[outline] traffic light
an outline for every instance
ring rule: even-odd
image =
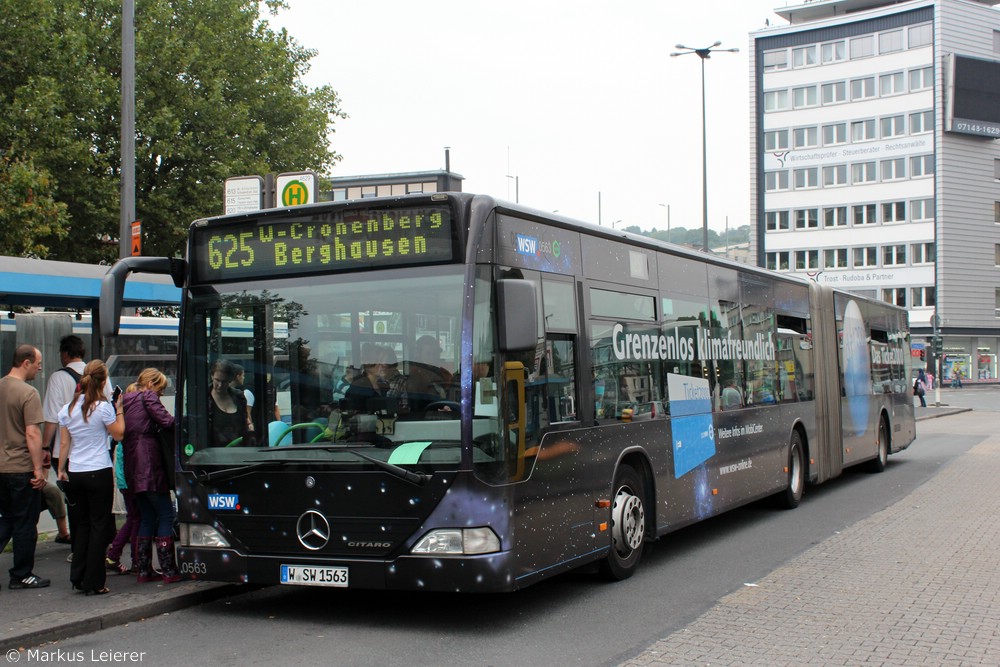
[[[924,349],[920,349],[919,352],[919,358],[922,362],[926,360],[926,353]]]
[[[943,352],[943,338],[939,335],[935,335],[932,339],[932,348],[935,356],[940,357]]]

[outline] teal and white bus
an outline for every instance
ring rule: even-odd
[[[876,472],[915,439],[906,312],[890,305],[705,254],[471,194],[440,193],[309,205],[200,220],[191,225],[186,259],[130,258],[111,268],[102,288],[102,330],[114,334],[118,300],[129,272],[169,273],[183,290],[177,388],[177,467],[181,568],[194,578],[219,581],[402,590],[511,591],[592,562],[615,580],[630,576],[639,564],[644,545],[684,526],[768,496],[794,508],[805,490],[861,463]],[[287,392],[289,423],[273,424],[266,400],[254,406],[255,431],[271,438],[213,444],[209,372],[226,355],[222,324],[240,319],[253,328],[254,393]],[[275,354],[279,327],[285,359]]]

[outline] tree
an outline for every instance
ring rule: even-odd
[[[344,117],[337,94],[328,85],[309,90],[301,81],[316,51],[303,48],[284,30],[275,31],[260,14],[257,0],[143,0],[136,2],[136,214],[143,223],[143,247],[146,254],[174,255],[182,252],[187,227],[194,219],[222,213],[223,180],[231,176],[305,169],[328,170],[340,158],[329,146],[336,119]],[[26,157],[53,179],[52,197],[67,207],[69,234],[60,228],[39,236],[35,246],[49,250],[49,258],[91,262],[117,258],[117,246],[86,242],[105,235],[117,238],[119,226],[120,140],[121,0],[0,0],[0,149]],[[284,0],[266,0],[272,16],[286,6]]]
[[[30,161],[14,160],[4,157],[0,159],[0,254],[19,256],[46,256],[49,248],[38,243],[38,238],[64,235],[67,217],[66,205],[55,201],[52,196],[52,178],[46,171],[36,169]]]

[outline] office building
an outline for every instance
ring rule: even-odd
[[[909,311],[915,368],[933,361],[931,338],[936,330],[943,336],[942,368],[945,379],[960,370],[965,380],[991,380],[997,378],[997,349],[1000,338],[1000,144],[1000,13],[989,0],[817,0],[774,10],[789,23],[764,29],[751,34],[752,231],[752,249],[756,263],[904,306]]]

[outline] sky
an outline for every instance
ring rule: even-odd
[[[311,87],[328,84],[339,93],[348,120],[338,120],[330,144],[343,158],[330,175],[345,176],[445,169],[445,147],[450,147],[451,170],[465,177],[463,191],[490,195],[604,226],[667,229],[668,218],[672,227],[698,228],[702,223],[701,62],[696,54],[670,58],[678,43],[699,49],[721,40],[721,49],[738,48],[740,52],[715,54],[705,63],[708,161],[709,227],[721,231],[749,224],[749,136],[750,32],[785,22],[772,11],[786,0],[572,0],[363,0],[288,0],[290,8],[268,19],[275,27],[285,27],[298,44],[318,51],[304,82]]]

